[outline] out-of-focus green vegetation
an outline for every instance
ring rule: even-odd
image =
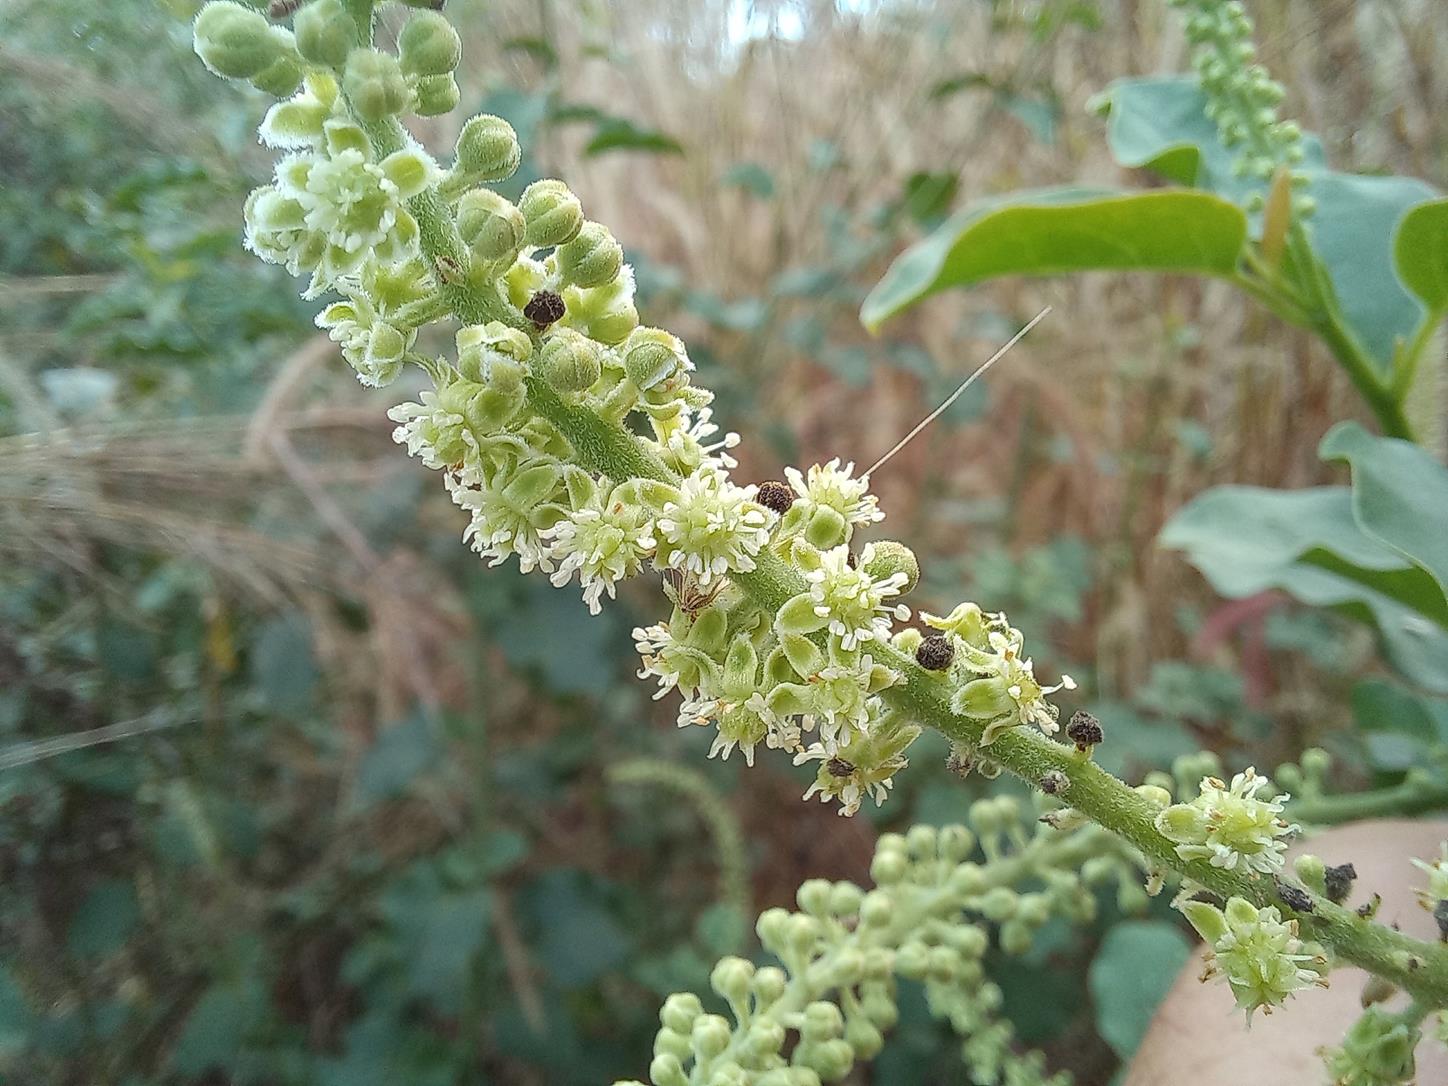
[[[785,901],[804,876],[861,877],[877,825],[955,821],[988,784],[951,777],[941,748],[917,758],[885,810],[847,823],[798,800],[803,778],[704,762],[702,737],[670,729],[633,677],[630,600],[592,620],[575,598],[481,565],[459,544],[455,510],[423,498],[416,474],[390,444],[380,401],[351,383],[287,278],[239,249],[240,202],[267,167],[249,140],[262,102],[208,78],[192,55],[184,0],[9,0],[0,14],[0,737],[0,1077],[22,1083],[585,1083],[641,1073],[661,994],[700,987],[715,956],[754,949],[742,912]],[[1261,322],[1215,288],[1137,279],[1009,286],[933,305],[927,316],[868,339],[854,313],[889,258],[964,199],[1039,181],[1115,174],[1081,105],[1115,75],[1152,70],[1173,31],[1160,5],[1126,0],[843,4],[455,3],[449,8],[468,33],[464,104],[504,114],[538,153],[512,182],[567,176],[631,250],[648,318],[690,332],[691,353],[721,392],[720,417],[780,456],[874,458],[968,368],[1016,313],[1049,299],[1059,311],[996,380],[880,478],[894,534],[919,541],[931,579],[921,600],[989,599],[1077,676],[1113,731],[1102,762],[1137,773],[1202,745],[1264,764],[1320,741],[1354,755],[1362,781],[1391,782],[1448,728],[1439,702],[1425,702],[1408,739],[1355,728],[1394,698],[1362,629],[1270,594],[1224,605],[1185,564],[1150,545],[1167,516],[1211,481],[1296,486],[1331,478],[1313,451],[1332,421],[1361,409],[1300,335]],[[1289,56],[1296,104],[1341,161],[1444,180],[1447,44],[1431,3],[1261,5],[1267,57]],[[1031,958],[992,964],[1023,1036],[1087,1082],[1105,1081],[1134,1044],[1145,1009],[1092,999],[1151,952],[1176,953],[1164,919],[1122,926],[1110,901],[1089,940],[1042,937]],[[945,1080],[959,1067],[913,992],[899,1033],[869,1074],[878,1083]],[[640,754],[703,767],[706,805],[606,773]],[[720,894],[714,827],[722,809],[742,830],[748,890]]]

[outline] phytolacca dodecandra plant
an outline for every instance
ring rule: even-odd
[[[855,547],[855,531],[883,517],[864,477],[836,459],[757,486],[733,480],[735,434],[720,435],[682,343],[665,331],[640,326],[622,247],[559,180],[536,181],[515,204],[485,186],[515,171],[521,156],[514,131],[498,117],[474,116],[461,130],[450,166],[438,164],[405,133],[400,115],[444,112],[457,102],[458,35],[439,12],[416,10],[402,29],[397,55],[373,47],[371,0],[317,0],[298,9],[290,32],[241,4],[217,0],[196,18],[196,51],[219,75],[248,80],[280,99],[261,124],[262,140],[282,152],[273,180],[246,201],[246,244],[259,256],[308,278],[307,296],[338,295],[318,316],[364,384],[384,388],[410,363],[429,375],[433,387],[391,410],[397,440],[435,471],[468,518],[465,537],[480,555],[578,585],[593,612],[629,577],[658,573],[670,607],[659,623],[634,631],[646,676],[680,698],[679,724],[714,727],[713,754],[753,759],[761,745],[818,765],[812,793],[852,814],[867,797],[881,803],[923,726],[937,727],[957,744],[958,760],[1006,768],[1056,798],[1045,835],[1069,831],[1050,861],[1015,862],[999,844],[1002,831],[1019,852],[1031,845],[1020,828],[977,820],[988,875],[961,871],[971,846],[962,836],[882,842],[879,884],[923,887],[872,897],[850,888],[810,889],[800,902],[812,919],[762,920],[760,934],[790,971],[753,974],[737,963],[721,967],[715,985],[736,1009],[734,1025],[676,1001],[666,1008],[653,1075],[657,1083],[809,1083],[838,1077],[877,1047],[892,975],[935,977],[943,986],[940,1007],[970,1037],[979,1078],[1029,1082],[1044,1074],[1035,1063],[1009,1060],[974,961],[981,948],[965,912],[1000,923],[1003,943],[1019,947],[1054,908],[1080,908],[1075,869],[1137,867],[1157,890],[1168,878],[1270,911],[1286,825],[1253,785],[1208,780],[1181,810],[1158,784],[1131,790],[1090,761],[1101,730],[1083,723],[1061,744],[1053,686],[1038,681],[1019,632],[1002,616],[964,602],[944,616],[921,616],[930,633],[901,626],[920,569],[907,547],[889,541]],[[1448,955],[1378,927],[1368,932],[1336,903],[1296,890],[1314,908],[1298,922],[1324,949],[1409,988],[1425,1007],[1448,1005]],[[1259,911],[1260,939],[1237,907],[1238,941],[1274,969],[1301,954]],[[419,328],[456,319],[456,352],[426,358],[414,349]],[[820,966],[821,954],[844,933],[880,929],[879,939]],[[1009,887],[1027,876],[1058,882],[1060,894],[1027,904]],[[1248,988],[1268,1001],[1287,998],[1292,984]],[[798,1030],[802,1039],[784,1056],[784,1030]]]

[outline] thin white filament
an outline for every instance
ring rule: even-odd
[[[922,431],[934,421],[964,394],[974,382],[1002,358],[1022,339],[1051,311],[1051,307],[1046,306],[1003,345],[986,361],[970,374],[960,386],[937,407],[914,427],[898,442],[860,477],[866,479],[899,452]]]

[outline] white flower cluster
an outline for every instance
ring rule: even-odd
[[[1228,983],[1239,1007],[1245,1010],[1249,1024],[1253,1012],[1260,1008],[1269,1013],[1297,991],[1315,985],[1326,986],[1327,961],[1320,950],[1304,945],[1298,936],[1297,920],[1283,921],[1276,907],[1259,907],[1242,897],[1231,897],[1223,909],[1202,901],[1187,901],[1179,907],[1211,947],[1206,978],[1218,976]]]
[[[479,115],[462,126],[451,166],[443,169],[408,138],[394,116],[406,110],[427,114],[454,97],[460,42],[444,17],[425,11],[409,16],[396,55],[369,47],[342,3],[318,0],[298,12],[294,32],[282,32],[243,4],[214,0],[197,19],[197,48],[212,69],[235,79],[283,67],[261,79],[280,99],[261,124],[261,140],[282,152],[272,183],[253,192],[245,208],[246,245],[263,259],[310,278],[304,295],[340,294],[317,318],[365,386],[385,387],[411,362],[432,380],[415,398],[391,408],[395,439],[428,468],[442,472],[448,494],[469,518],[462,538],[495,566],[515,556],[520,570],[545,572],[557,587],[576,582],[591,613],[616,596],[620,582],[651,569],[660,574],[673,609],[666,619],[634,632],[644,675],[682,696],[678,724],[713,726],[712,756],[754,758],[760,744],[819,767],[808,792],[853,814],[866,798],[882,802],[920,729],[885,706],[880,694],[900,681],[898,651],[913,651],[921,635],[895,629],[920,572],[912,554],[896,542],[855,545],[854,532],[884,518],[865,478],[837,458],[756,487],[732,479],[737,434],[720,434],[682,342],[666,331],[639,326],[632,272],[610,231],[585,217],[579,200],[560,180],[536,180],[514,203],[487,186],[516,172],[522,156],[514,130],[501,118]],[[948,619],[928,619],[959,647],[960,709],[988,723],[986,739],[1017,723],[1055,730],[1056,713],[1021,653],[1020,635],[997,615],[966,632],[957,611]],[[463,317],[450,357],[419,354],[419,329],[450,316]],[[757,603],[765,581],[778,606]]]

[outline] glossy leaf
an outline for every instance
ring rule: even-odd
[[[1433,577],[1441,593],[1448,597],[1448,471],[1419,445],[1405,440],[1373,436],[1355,421],[1339,423],[1323,438],[1318,451],[1324,460],[1345,460],[1352,468],[1352,509],[1358,527]]]
[[[1234,153],[1222,144],[1215,125],[1205,114],[1206,98],[1194,77],[1172,76],[1114,81],[1097,99],[1098,107],[1108,115],[1107,141],[1114,158],[1125,167],[1146,169],[1179,184],[1206,189],[1241,203],[1251,193],[1263,191],[1263,183],[1244,180],[1233,176]],[[1304,138],[1304,169],[1321,169],[1325,167],[1320,141],[1310,134]]]
[[[1172,517],[1159,537],[1163,546],[1182,550],[1221,595],[1236,599],[1276,588],[1307,604],[1336,608],[1376,626],[1388,659],[1410,680],[1435,693],[1448,693],[1448,610],[1434,580],[1396,551],[1360,530],[1353,515],[1351,494],[1342,486],[1286,491],[1228,485],[1207,491]]]
[[[1419,180],[1399,177],[1365,177],[1327,171],[1312,176],[1309,190],[1318,208],[1307,224],[1313,247],[1329,272],[1343,315],[1384,372],[1389,371],[1396,341],[1411,337],[1424,317],[1424,306],[1399,280],[1393,239],[1410,210],[1436,196],[1435,190]]]
[[[1239,208],[1215,196],[1182,190],[1135,193],[1073,187],[1022,192],[966,207],[932,234],[900,255],[864,302],[861,319],[871,328],[942,288],[966,286],[1007,275],[1039,276],[1091,270],[1154,270],[1225,276],[1234,269],[1246,234],[1246,218]]]

